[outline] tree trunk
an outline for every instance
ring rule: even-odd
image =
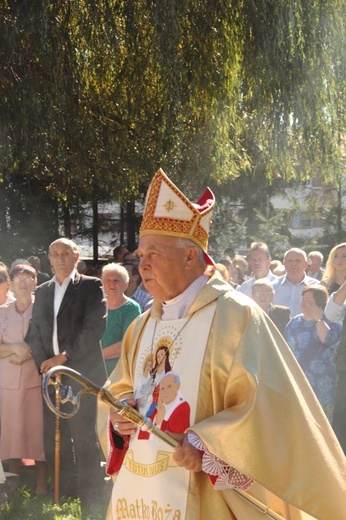
[[[98,210],[98,205],[97,201],[92,203],[93,221],[93,227],[92,231],[93,239],[93,260],[95,266],[98,262],[98,229],[99,225]]]
[[[63,218],[64,232],[64,236],[68,238],[70,238],[72,237],[71,232],[71,224],[70,213],[70,209],[68,204],[64,204],[62,210],[63,208]]]
[[[127,202],[127,217],[126,221],[127,227],[127,246],[130,251],[134,251],[135,250],[137,246],[136,241],[136,228],[135,207],[135,203],[131,201]]]
[[[120,210],[120,244],[124,244],[125,226],[125,211],[123,205],[121,205]]]
[[[337,216],[336,220],[337,236],[337,243],[341,243],[343,242],[343,238],[342,213],[343,215],[342,206],[342,184],[341,177],[340,174],[338,178],[337,197]]]
[[[8,243],[8,234],[6,214],[7,202],[6,194],[5,181],[2,183],[0,183],[0,243],[4,245]],[[6,263],[9,260],[1,255],[6,254],[6,247],[1,247],[0,259]]]

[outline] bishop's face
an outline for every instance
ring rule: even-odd
[[[141,237],[137,252],[139,259],[139,269],[142,280],[148,292],[157,300],[162,302],[171,300],[183,292],[190,283],[190,264],[187,252],[189,248],[182,247],[178,247],[178,238],[169,236],[148,234]]]

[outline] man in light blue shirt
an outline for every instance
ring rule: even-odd
[[[275,292],[273,303],[275,305],[282,305],[290,308],[292,318],[298,314],[302,313],[301,307],[302,291],[305,286],[318,283],[320,281],[306,275],[305,270],[308,265],[307,255],[302,249],[296,248],[292,248],[285,252],[283,264],[284,264],[286,270],[286,274],[278,278],[273,284]]]
[[[253,242],[250,247],[248,255],[248,262],[250,270],[253,275],[249,280],[247,280],[239,286],[238,285],[237,290],[250,297],[252,297],[252,286],[254,282],[258,279],[265,278],[269,280],[270,282],[274,282],[277,278],[270,270],[271,255],[268,246],[263,242]]]

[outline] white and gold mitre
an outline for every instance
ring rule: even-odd
[[[215,196],[208,187],[196,203],[191,203],[179,189],[170,180],[160,168],[155,175],[150,185],[147,193],[143,218],[139,234],[140,237],[146,234],[155,234],[166,235],[190,239],[203,249],[205,259],[208,265],[214,265],[214,263],[207,253],[208,241],[212,215],[212,211],[215,203]]]

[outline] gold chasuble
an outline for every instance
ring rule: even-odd
[[[146,497],[152,497],[152,503],[136,503],[132,508],[117,510],[117,501],[110,504],[107,520],[134,518],[145,520],[167,519],[172,520],[252,520],[270,518],[292,520],[306,520],[312,517],[321,520],[346,520],[346,459],[324,414],[305,377],[289,348],[272,322],[251,299],[233,290],[215,274],[208,281],[182,320],[160,322],[159,306],[155,306],[131,324],[124,338],[120,361],[106,384],[107,389],[119,399],[134,397],[141,412],[148,415],[162,429],[170,432],[178,420],[186,431],[197,435],[207,450],[226,464],[253,479],[255,483],[246,491],[227,489],[215,490],[208,474],[188,472],[176,483],[171,479],[157,494],[155,480],[160,478],[160,469],[170,465],[169,447],[144,432],[139,432],[132,440],[114,485],[114,496],[126,494],[126,505],[135,500],[142,482]],[[165,412],[155,396],[155,388],[149,376],[155,355],[163,344],[165,335],[169,352],[166,379],[161,376],[160,397],[166,395],[168,386],[173,387],[173,371],[182,378],[176,382],[177,400],[171,400]],[[108,455],[108,405],[99,401],[98,430],[104,454]],[[175,485],[185,487],[174,499]],[[158,501],[166,506],[166,512],[158,508]],[[170,422],[170,418],[179,415],[179,419]],[[152,359],[146,368],[147,355]],[[149,451],[143,446],[150,443]],[[153,450],[156,454],[152,461]]]

